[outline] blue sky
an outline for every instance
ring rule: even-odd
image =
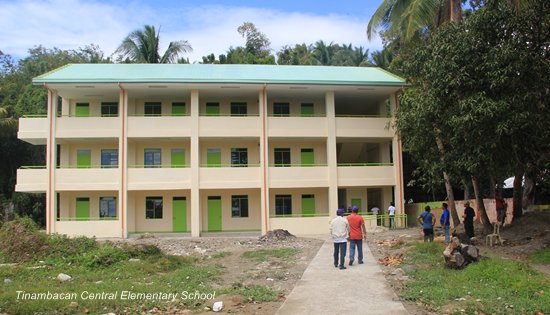
[[[237,27],[246,21],[252,22],[270,39],[273,52],[277,52],[283,45],[292,45],[302,43],[310,44],[318,40],[362,46],[373,51],[382,48],[379,38],[368,42],[365,32],[369,18],[381,1],[302,1],[298,0],[262,1],[244,1],[187,0],[177,1],[65,0],[0,0],[0,50],[17,58],[25,57],[28,49],[39,44],[49,48],[75,49],[92,43],[98,45],[107,55],[111,55],[122,40],[129,32],[149,24],[161,27],[161,49],[165,48],[171,40],[188,40],[194,50],[188,56],[191,62],[201,60],[202,56],[211,53],[218,55],[225,52],[231,46],[244,45],[244,40],[237,32]]]

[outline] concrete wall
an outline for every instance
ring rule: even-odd
[[[236,189],[234,190],[201,190],[201,207],[200,211],[201,215],[201,231],[208,231],[208,196],[221,196],[222,212],[222,231],[241,230],[261,230],[260,221],[260,189]],[[248,195],[248,217],[232,217],[231,208],[232,195]]]
[[[189,190],[171,191],[133,191],[128,193],[128,232],[144,232],[149,231],[160,232],[173,232],[173,220],[172,203],[173,197],[186,197],[187,207],[187,223],[188,231],[190,228],[191,217],[190,200],[190,194]],[[159,196],[163,198],[163,215],[161,219],[146,219],[146,197],[157,197]]]

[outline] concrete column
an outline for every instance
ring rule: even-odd
[[[338,207],[338,183],[337,160],[336,130],[335,99],[334,91],[327,91],[325,94],[326,116],[328,134],[327,139],[327,160],[329,185],[328,194],[328,211],[331,218],[336,217],[336,210]]]
[[[267,95],[266,86],[259,92],[259,116],[262,122],[262,132],[260,140],[260,157],[261,179],[261,205],[260,209],[261,213],[261,231],[262,235],[266,234],[270,229],[269,218],[269,158],[268,160],[269,153],[267,127],[268,120],[267,117]]]
[[[200,156],[199,145],[200,147],[199,139],[199,90],[192,90],[191,93],[190,115],[191,119],[191,133],[190,156],[191,184],[191,235],[194,237],[199,237],[201,230],[200,192]]]
[[[70,100],[65,98],[62,98],[62,113],[61,111],[62,116],[69,116],[70,112]]]
[[[53,91],[48,88],[48,102],[47,106],[49,126],[46,149],[46,165],[48,176],[48,183],[46,193],[46,229],[49,234],[56,232],[56,228],[57,196],[55,184],[57,142],[56,141],[57,99],[58,101],[58,96],[57,91]]]
[[[128,175],[128,143],[127,139],[128,123],[128,92],[121,87],[119,94],[119,120],[121,128],[119,134],[119,159],[118,163],[119,171],[119,184],[118,203],[120,216],[121,232],[121,238],[127,238],[128,234],[128,181],[127,183]]]
[[[395,133],[392,143],[393,160],[395,176],[395,183],[396,183],[394,191],[395,197],[396,214],[404,214],[405,212],[403,180],[402,153],[401,141],[397,133]],[[390,100],[391,108],[393,116],[391,124],[393,125],[395,121],[395,114],[397,110],[398,105],[397,92],[391,95]]]

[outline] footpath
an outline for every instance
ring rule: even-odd
[[[349,256],[349,245],[346,256],[346,265],[347,269],[343,270],[333,267],[333,243],[329,238],[322,246],[305,271],[302,277],[296,284],[284,303],[276,314],[282,315],[313,314],[409,314],[388,285],[380,267],[374,258],[367,244],[363,240],[364,264],[357,264],[357,258],[352,266],[348,266]]]

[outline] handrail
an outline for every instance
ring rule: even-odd
[[[62,165],[60,166],[56,166],[57,169],[117,169],[118,167],[118,165],[87,165],[83,166],[75,165]]]
[[[132,117],[186,117],[191,115],[188,113],[184,113],[182,114],[130,114],[127,116]]]
[[[261,165],[259,164],[206,164],[202,163],[201,162],[200,167],[236,167],[234,168],[241,167],[258,167]]]
[[[190,166],[190,164],[170,164],[150,165],[141,165],[135,164],[137,165],[128,165],[128,168],[149,168],[153,169],[158,168],[189,168]]]
[[[391,115],[348,115],[336,114],[335,117],[340,118],[391,118]]]
[[[47,114],[35,114],[31,115],[23,115],[20,117],[25,118],[47,118]]]
[[[20,169],[45,169],[48,167],[44,165],[42,166],[20,166]]]
[[[108,114],[90,115],[84,115],[68,114],[64,114],[62,115],[58,115],[55,117],[60,118],[68,117],[71,118],[110,118],[119,117],[119,115],[117,114]]]
[[[59,221],[114,221],[118,220],[118,217],[88,217],[84,218],[68,217],[60,217],[56,219]]]
[[[310,214],[297,213],[293,214],[281,214],[283,215],[271,214],[270,216],[271,218],[288,217],[328,217],[329,215],[329,213],[316,213]]]
[[[326,114],[322,113],[318,114],[268,114],[268,117],[326,117]]]
[[[270,166],[268,167],[325,167],[328,165],[325,163],[319,163],[309,164],[305,163],[293,164],[279,164],[273,163],[268,165]]]
[[[259,117],[259,114],[214,114],[200,113],[199,116],[202,117]]]
[[[393,163],[338,163],[337,166],[347,167],[360,166],[393,166]]]

